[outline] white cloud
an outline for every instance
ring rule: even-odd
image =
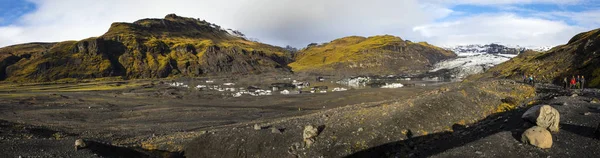
[[[600,26],[600,10],[587,10],[589,11],[571,12],[558,12],[538,13],[534,15],[536,16],[549,19],[554,20],[568,19],[574,22],[579,26],[591,28],[596,28]]]
[[[503,5],[522,4],[553,4],[572,5],[579,4],[586,0],[424,0],[425,2],[432,3],[440,4],[459,5]]]
[[[369,36],[383,34],[390,34],[414,41],[426,41],[436,44],[458,44],[498,42],[525,45],[551,45],[563,43],[578,31],[584,31],[582,27],[570,26],[558,19],[544,18],[541,15],[557,17],[573,17],[588,29],[598,26],[598,14],[560,13],[542,14],[535,18],[526,18],[511,14],[496,14],[472,15],[468,13],[452,11],[450,7],[457,4],[492,5],[496,4],[509,5],[536,3],[561,4],[571,4],[580,3],[585,0],[440,0],[374,0],[368,1],[352,0],[250,0],[174,0],[170,1],[150,0],[30,0],[38,6],[35,11],[27,14],[9,26],[0,26],[0,47],[15,44],[29,42],[51,42],[69,40],[78,40],[94,36],[99,36],[106,32],[112,22],[131,22],[144,18],[161,18],[170,13],[207,20],[227,28],[238,29],[248,36],[266,43],[283,46],[288,44],[298,47],[314,42],[325,42],[338,38],[352,35]],[[459,19],[443,22],[435,21],[456,15]]]
[[[414,27],[413,31],[417,32],[432,43],[439,45],[452,45],[475,44],[502,43],[501,44],[529,46],[551,46],[566,43],[571,37],[577,33],[585,30],[584,28],[571,26],[561,21],[554,21],[535,18],[527,18],[508,13],[502,14],[485,14],[468,17],[449,22],[442,22]]]
[[[144,18],[161,18],[170,13],[175,13],[179,15],[203,19],[227,28],[237,29],[252,37],[257,38],[264,42],[279,45],[291,44],[300,47],[312,42],[326,42],[340,37],[352,35],[360,35],[364,36],[382,34],[406,35],[411,34],[410,28],[430,22],[446,13],[450,10],[440,7],[423,7],[415,0],[379,0],[350,2],[346,0],[305,0],[301,1],[293,0],[230,0],[226,1],[212,0],[179,0],[175,1],[151,0],[32,0],[37,6],[37,10],[24,16],[10,27],[0,27],[0,30],[18,29],[23,31],[10,33],[0,32],[0,46],[35,41],[50,41],[77,40],[100,35],[107,31],[112,22],[131,22]]]

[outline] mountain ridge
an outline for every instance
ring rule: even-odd
[[[163,19],[144,19],[131,23],[114,22],[106,33],[98,37],[93,37],[77,41],[67,41],[48,44],[41,44],[37,43],[8,46],[0,49],[0,80],[20,82],[29,82],[50,81],[73,78],[78,79],[113,77],[129,78],[159,78],[181,76],[193,77],[226,74],[291,73],[287,65],[292,59],[290,54],[282,48],[252,41],[230,34],[219,26],[197,19],[181,17],[174,14],[169,14]]]
[[[388,35],[381,35],[379,36],[364,37],[358,36],[350,36],[333,40],[333,41],[319,45],[313,44],[304,49],[300,50],[295,57],[295,62],[288,64],[294,72],[321,74],[356,75],[382,75],[406,73],[419,73],[427,71],[433,64],[442,60],[457,57],[454,53],[429,44],[425,42],[414,43],[410,41],[406,41],[399,37]]]
[[[469,77],[472,80],[476,80],[490,78],[504,78],[521,79],[523,75],[532,75],[536,76],[536,80],[544,82],[552,82],[556,84],[563,85],[562,81],[564,77],[571,78],[572,76],[581,75],[585,76],[587,80],[586,86],[593,87],[600,87],[600,68],[597,67],[600,65],[600,29],[596,29],[580,33],[571,38],[567,44],[557,46],[545,52],[527,51],[508,61],[491,68],[486,73]]]

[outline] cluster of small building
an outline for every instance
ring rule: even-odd
[[[363,87],[367,85],[371,80],[371,78],[369,77],[353,77],[344,79],[341,80],[336,82],[336,83],[349,86],[350,87],[358,88],[359,87]]]
[[[208,84],[201,84],[197,85],[193,88],[197,90],[210,90],[222,92],[234,92],[229,95],[236,97],[240,97],[244,95],[257,96],[268,96],[278,92],[278,94],[284,95],[305,94],[336,92],[347,91],[347,88],[337,87],[330,89],[326,86],[316,86],[312,87],[310,82],[294,80],[290,83],[274,83],[267,89],[263,89],[258,87],[252,86],[246,88],[242,87],[235,88],[236,83],[231,83],[213,84],[216,82],[212,80],[208,80],[204,82]],[[353,77],[337,81],[338,84],[348,85],[350,87],[363,87],[367,85],[372,79],[368,77]],[[167,84],[174,87],[190,88],[188,85],[182,82],[174,82],[172,83]],[[380,88],[399,88],[405,85],[398,83],[387,84],[387,83]],[[323,82],[325,79],[322,77],[317,77],[315,82]],[[286,78],[288,80],[292,79]]]
[[[169,85],[175,87],[179,87],[188,88],[189,86],[188,85],[181,82],[172,82],[174,83],[169,83]]]

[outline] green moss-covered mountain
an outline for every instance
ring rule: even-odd
[[[217,25],[196,19],[181,17],[171,14],[162,19],[144,19],[131,23],[113,23],[108,31],[103,36],[90,38],[79,41],[68,41],[56,43],[33,43],[17,45],[0,48],[0,80],[29,82],[42,81],[50,81],[68,78],[82,79],[89,78],[115,77],[132,78],[158,78],[176,76],[185,76],[194,77],[199,76],[268,73],[287,73],[291,72],[287,65],[291,60],[291,56],[286,50],[282,48],[247,40],[243,38],[229,33]]]
[[[524,74],[531,75],[535,75],[539,80],[561,84],[563,78],[567,76],[569,80],[574,75],[584,75],[587,81],[586,85],[593,87],[600,87],[600,29],[590,31],[581,33],[571,38],[567,44],[554,47],[550,50],[545,52],[539,52],[531,51],[523,53],[512,59],[504,63],[498,65],[492,68],[485,73],[480,75],[471,76],[470,79],[474,80],[488,78],[505,78],[520,79]]]
[[[454,53],[428,44],[424,42],[416,43],[405,41],[398,37],[386,35],[384,36],[375,36],[366,38],[364,37],[352,36],[334,40],[328,43],[320,45],[312,45],[300,51],[295,58],[295,62],[288,65],[296,72],[302,72],[320,74],[345,75],[381,75],[405,73],[418,73],[430,70],[432,65],[442,60],[457,57]]]

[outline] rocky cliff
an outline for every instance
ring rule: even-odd
[[[555,47],[545,52],[527,51],[508,61],[492,68],[483,74],[470,77],[470,79],[499,78],[507,78],[520,79],[524,74],[537,76],[538,80],[557,83],[560,84],[564,77],[570,77],[574,75],[584,75],[587,81],[586,85],[593,87],[600,87],[600,29],[590,31],[581,33],[571,38],[567,44]]]
[[[68,41],[56,43],[31,43],[0,48],[0,80],[29,82],[36,81],[50,81],[71,78],[77,79],[110,77],[135,78],[156,78],[180,76],[193,77],[200,76],[250,74],[265,73],[289,73],[290,69],[286,66],[291,60],[291,56],[285,49],[278,47],[247,40],[237,34],[232,34],[216,25],[202,20],[177,16],[171,13],[163,19],[144,19],[131,23],[113,23],[108,31],[100,37],[94,37],[78,41]]]
[[[300,72],[320,74],[341,75],[381,75],[407,73],[417,73],[424,72],[431,69],[432,65],[442,60],[457,57],[454,53],[428,44],[424,42],[416,43],[406,41],[394,36],[385,35],[385,36],[362,37],[354,36],[337,39],[328,43],[317,45],[312,45],[298,52],[297,56],[295,57],[296,61],[290,64],[294,72]]]

